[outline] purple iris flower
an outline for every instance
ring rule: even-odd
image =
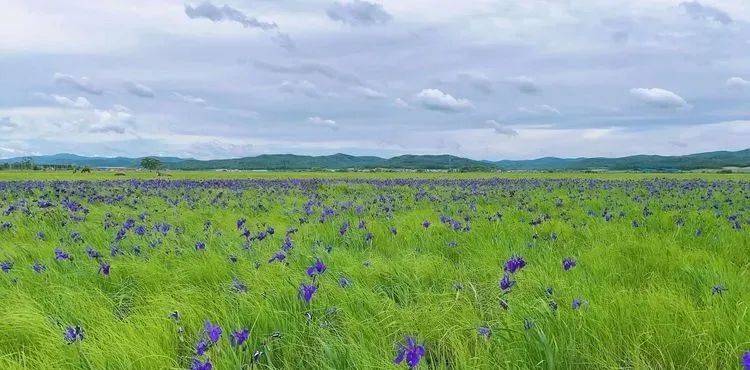
[[[201,339],[196,345],[196,355],[201,356],[205,354],[211,346],[209,342],[204,339]]]
[[[41,273],[45,271],[47,267],[37,261],[32,265],[32,267],[33,271],[37,273]]]
[[[9,261],[2,261],[4,262],[0,263],[0,268],[3,272],[7,273],[11,270],[13,266],[13,262]]]
[[[491,330],[489,327],[485,326],[480,326],[477,330],[478,334],[486,340],[490,340],[489,339],[491,335]]]
[[[206,334],[211,341],[211,342],[216,343],[220,339],[222,332],[222,331],[221,327],[217,325],[213,325],[210,321],[206,320],[204,327],[204,330]]]
[[[201,360],[194,358],[191,366],[191,370],[212,370],[213,366],[209,359],[205,359],[207,360],[205,362],[201,362]]]
[[[59,248],[56,248],[54,251],[56,261],[57,260],[68,260],[70,259],[70,255],[66,252]]]
[[[428,229],[431,224],[428,220],[424,220],[426,221],[423,221],[422,226],[426,229],[427,227]]]
[[[396,227],[391,226],[390,228],[390,232],[394,235],[397,235],[397,231]]]
[[[232,286],[232,290],[233,290],[238,293],[246,293],[248,289],[246,283],[245,285],[242,281],[235,277],[236,278],[233,278]]]
[[[236,347],[240,346],[248,340],[249,336],[249,330],[245,328],[244,329],[233,332],[231,338],[230,336],[231,344]]]
[[[302,283],[299,289],[299,295],[301,299],[303,299],[306,304],[309,304],[313,296],[317,290],[317,286]]]
[[[64,335],[64,339],[70,344],[74,343],[77,341],[82,341],[84,338],[83,329],[79,326],[70,326],[65,329]]]
[[[106,277],[108,277],[110,273],[110,269],[111,267],[109,263],[107,262],[101,261],[103,262],[100,262],[99,272]]]
[[[86,252],[90,259],[97,259],[101,258],[101,254],[90,246],[86,248]]]
[[[244,218],[237,220],[236,225],[237,230],[241,230],[244,226],[246,222],[246,219]]]
[[[146,230],[144,226],[140,225],[134,229],[135,234],[141,236],[143,236],[146,232]]]
[[[327,266],[318,258],[307,270],[307,275],[309,276],[313,276],[322,274],[326,270]]]
[[[744,370],[750,370],[750,350],[744,353],[741,359],[741,365],[743,366]]]
[[[286,258],[286,254],[282,251],[279,251],[274,254],[274,256],[267,262],[271,263],[275,261],[277,261],[281,262]]]
[[[576,260],[572,258],[565,258],[564,260],[563,258],[562,265],[564,270],[567,271],[571,269],[576,266]]]
[[[505,292],[509,290],[515,285],[515,281],[510,278],[510,274],[506,273],[505,273],[499,283],[499,285],[503,292]]]
[[[345,235],[349,227],[349,222],[347,221],[345,221],[341,226],[339,230],[339,234],[342,236]]]
[[[506,261],[504,269],[508,272],[510,273],[514,273],[519,270],[526,266],[526,263],[523,257],[517,256],[512,256],[511,258]]]
[[[416,343],[415,338],[408,336],[405,339],[406,344],[399,344],[396,357],[394,360],[394,364],[401,364],[405,359],[407,366],[411,369],[417,367],[421,359],[425,355],[425,350],[423,346]]]
[[[573,300],[572,303],[571,307],[575,310],[579,309],[582,306],[583,302],[581,299],[577,298]]]
[[[204,242],[197,242],[195,245],[195,249],[198,250],[205,250],[206,245],[205,244]]]
[[[345,288],[351,285],[351,283],[347,278],[342,276],[342,277],[339,278],[339,285],[343,288]]]

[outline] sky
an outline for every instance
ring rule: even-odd
[[[206,159],[250,156],[267,153],[376,155],[388,157],[404,154],[449,154],[485,160],[648,154],[676,155],[717,150],[738,150],[750,147],[750,7],[745,0],[678,1],[664,0],[526,0],[522,1],[388,0],[214,0],[208,1],[6,0],[0,12],[0,158],[59,153],[105,156],[163,155]]]

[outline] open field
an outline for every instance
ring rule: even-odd
[[[73,174],[68,172],[0,172],[0,188],[0,359],[0,369],[203,369],[273,368],[369,369],[414,367],[436,369],[585,369],[738,369],[750,342],[750,174],[520,173],[328,173],[174,172],[166,179],[147,172]]]

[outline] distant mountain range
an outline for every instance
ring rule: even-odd
[[[339,154],[320,156],[310,156],[287,154],[273,154],[231,159],[201,160],[170,157],[157,157],[167,169],[194,170],[224,169],[237,170],[298,170],[321,169],[337,170],[348,169],[434,169],[439,170],[454,169],[477,170],[524,170],[533,171],[554,170],[652,170],[657,171],[707,169],[719,169],[725,167],[750,167],[750,148],[738,152],[720,151],[677,156],[639,155],[616,158],[564,158],[548,157],[530,160],[479,161],[450,155],[405,155],[388,158]],[[17,163],[29,158],[37,165],[67,165],[97,167],[116,167],[135,168],[139,166],[141,158],[116,157],[88,157],[71,154],[57,154],[53,155],[1,159],[0,163]]]

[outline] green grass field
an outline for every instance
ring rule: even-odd
[[[0,369],[186,369],[210,362],[214,369],[368,369],[409,368],[407,363],[393,364],[400,345],[408,335],[425,348],[418,369],[738,369],[750,339],[750,175],[690,174],[573,174],[321,173],[175,172],[165,179],[146,172],[73,174],[62,172],[0,172],[0,340]],[[205,329],[206,320],[223,329],[215,344]],[[240,329],[248,329],[250,338],[239,346],[230,339]],[[300,294],[301,284],[317,287],[308,303]],[[504,270],[511,257],[522,257],[526,266]],[[327,266],[324,272],[306,270],[318,259]],[[505,277],[513,285],[503,290],[499,283]],[[576,263],[565,270],[564,258]],[[280,252],[285,259],[269,261]],[[210,348],[196,349],[201,341]]]

